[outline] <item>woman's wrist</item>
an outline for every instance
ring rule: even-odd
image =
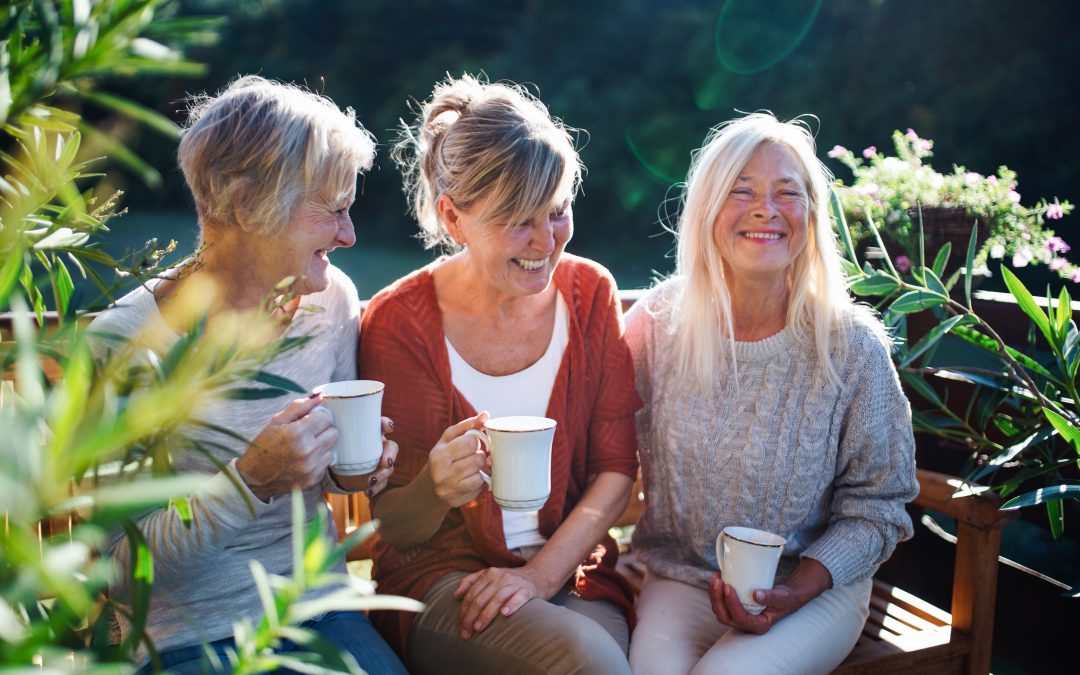
[[[823,564],[813,558],[802,558],[792,574],[788,576],[784,583],[791,591],[797,602],[799,607],[802,607],[832,587],[832,579],[831,574]]]

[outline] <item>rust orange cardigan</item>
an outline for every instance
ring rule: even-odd
[[[623,335],[623,324],[615,284],[607,270],[591,261],[564,254],[553,280],[570,309],[569,338],[546,413],[558,422],[553,442],[550,498],[539,514],[539,530],[549,537],[570,513],[586,489],[590,477],[608,470],[636,477],[637,467],[634,415],[641,403],[635,389],[633,363]],[[359,369],[362,377],[386,383],[382,413],[395,421],[394,439],[401,447],[388,490],[409,483],[427,462],[429,452],[447,427],[477,412],[452,384],[443,328],[430,267],[425,267],[397,281],[372,298],[363,315]],[[506,548],[501,512],[487,489],[476,499],[463,507],[450,510],[438,532],[424,545],[398,551],[380,540],[373,546],[374,576],[380,593],[421,598],[438,578],[453,571],[472,572],[494,566],[517,567],[526,562]],[[621,606],[632,621],[632,591],[614,568],[618,554],[616,543],[607,535],[579,567],[574,580],[576,592],[586,599],[607,599]],[[413,614],[406,612],[374,612],[371,619],[398,653],[405,653],[405,644]]]

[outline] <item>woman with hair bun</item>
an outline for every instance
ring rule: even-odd
[[[676,273],[635,304],[626,321],[644,408],[638,415],[638,434],[646,507],[632,537],[635,554],[647,567],[629,659],[637,674],[827,673],[837,666],[854,646],[867,616],[872,573],[913,530],[904,507],[917,493],[910,409],[889,356],[885,330],[869,309],[854,303],[846,291],[828,209],[828,172],[815,156],[813,139],[805,126],[756,112],[716,128],[691,163],[679,225]],[[761,613],[751,614],[719,571],[714,542],[726,526],[743,526],[770,531],[786,539],[775,588],[753,591]]]
[[[614,280],[602,266],[564,252],[573,232],[572,204],[581,176],[581,164],[569,133],[538,100],[514,84],[488,84],[468,75],[440,82],[395,150],[425,241],[453,252],[385,288],[370,303],[363,318],[360,369],[364,376],[387,382],[384,412],[398,421],[399,454],[390,486],[373,501],[374,515],[382,521],[373,570],[381,592],[409,595],[428,605],[422,615],[384,615],[375,621],[415,673],[629,673],[626,655],[632,594],[614,567],[619,550],[606,532],[625,507],[637,469],[633,413],[639,408]],[[557,420],[552,452],[550,499],[535,513],[501,511],[480,477],[488,459],[467,429],[482,428],[489,416],[540,415]]]

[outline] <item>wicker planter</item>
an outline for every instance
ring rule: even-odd
[[[952,252],[948,268],[949,272],[961,266],[965,259],[973,225],[977,219],[968,216],[965,209],[949,207],[923,207],[922,218],[926,256],[930,262],[941,247],[947,242],[952,243]],[[919,221],[919,210],[912,210],[908,212],[917,228]]]

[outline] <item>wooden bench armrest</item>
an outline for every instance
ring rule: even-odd
[[[957,477],[917,468],[917,477],[920,484],[920,493],[913,502],[917,505],[940,512],[961,522],[979,529],[999,529],[1016,519],[1019,514],[1015,511],[1000,511],[1000,505],[1004,502],[986,487],[970,483],[966,483]]]

